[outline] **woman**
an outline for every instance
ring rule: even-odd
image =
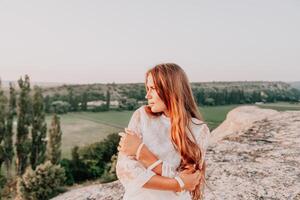
[[[118,148],[119,152],[116,169],[117,175],[125,189],[124,200],[195,200],[202,199],[205,180],[205,163],[204,158],[210,133],[208,127],[203,122],[193,97],[189,82],[185,73],[178,65],[170,63],[157,65],[146,73],[146,86],[148,105],[140,107],[133,115],[125,132],[119,134],[122,136]]]

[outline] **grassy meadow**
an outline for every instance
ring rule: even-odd
[[[72,146],[73,148],[75,145],[82,146],[87,145],[101,140],[111,133],[115,133],[120,131],[127,126],[133,111],[110,111],[108,112],[99,112],[95,113],[91,112],[77,112],[61,115],[61,124],[63,133],[62,144],[62,151],[63,157],[70,158]],[[208,125],[211,130],[215,128],[224,121],[228,112],[240,105],[227,105],[225,106],[208,106],[200,107],[200,111]],[[293,110],[300,110],[300,104],[291,104],[283,102],[279,102],[277,103],[258,105],[259,107],[264,108],[272,109],[280,111]],[[47,122],[50,126],[51,115],[47,116]]]
[[[69,158],[71,154],[72,147],[77,146],[82,146],[96,142],[100,141],[108,135],[112,133],[116,133],[123,129],[123,127],[126,127],[133,112],[131,111],[124,111],[120,112],[116,111],[110,111],[108,112],[100,112],[96,113],[86,112],[77,112],[60,115],[61,119],[61,127],[63,132],[62,139],[62,156]],[[50,128],[51,119],[50,115],[46,118],[48,126]]]
[[[286,102],[280,102],[276,103],[268,103],[260,105],[258,106],[261,108],[271,109],[279,111],[297,110],[300,110],[300,106],[299,102],[298,104],[293,104]]]
[[[122,130],[127,126],[133,111],[111,111],[107,112],[99,112],[95,113],[91,112],[77,112],[60,115],[61,119],[61,124],[63,133],[62,140],[62,151],[63,157],[69,158],[71,154],[71,150],[75,145],[82,146],[99,141],[106,137],[109,134],[118,132]],[[238,105],[230,105],[228,106],[200,107],[200,110],[205,120],[208,124],[211,130],[219,125],[225,118],[227,113]],[[49,127],[51,120],[50,114],[47,118],[48,127]]]

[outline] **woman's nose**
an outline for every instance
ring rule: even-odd
[[[150,99],[151,97],[150,93],[148,92],[147,92],[145,97],[146,99]]]

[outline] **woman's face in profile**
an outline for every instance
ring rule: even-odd
[[[162,112],[166,113],[166,106],[162,100],[160,98],[157,92],[154,84],[152,75],[150,73],[147,78],[146,87],[147,85],[147,93],[145,97],[148,101],[148,105],[153,113]]]

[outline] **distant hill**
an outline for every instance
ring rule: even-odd
[[[297,89],[300,90],[300,81],[295,81],[297,82],[289,82],[289,83],[292,87]]]
[[[51,87],[55,87],[63,85],[64,83],[48,82],[31,82],[32,86],[36,86],[35,85],[39,86],[43,88]],[[1,80],[2,87],[5,89],[9,88],[9,83],[11,82],[15,85],[19,84],[16,82],[18,81],[11,81],[3,80],[2,82]]]
[[[123,98],[133,98],[137,100],[145,100],[145,88],[144,83],[135,83],[121,84],[111,83],[109,84],[93,84],[63,85],[55,87],[50,87],[44,88],[44,95],[50,95],[48,96],[59,95],[67,95],[71,89],[75,95],[81,96],[84,92],[88,93],[105,98],[108,89],[110,93],[111,100],[119,100]],[[290,95],[292,88],[288,83],[282,82],[253,81],[247,81],[243,82],[194,82],[190,84],[195,95],[202,92],[213,95],[217,93],[223,92],[226,90],[227,92],[236,91],[243,91],[246,95],[250,93],[257,92],[264,93],[273,92],[282,96]]]
[[[293,87],[288,83],[277,81],[278,82],[260,81],[238,81],[236,82],[193,82],[191,85],[194,97],[198,105],[208,105],[212,106],[217,105],[242,104],[249,104],[259,102],[275,102],[279,101],[294,102],[299,102],[300,98],[300,89],[298,90]],[[126,83],[120,84],[114,83],[100,84],[102,83],[88,84],[73,84],[51,83],[34,83],[31,85],[38,85],[42,87],[47,110],[51,109],[52,103],[63,103],[68,111],[78,111],[81,109],[86,110],[85,106],[82,108],[77,107],[80,105],[87,105],[87,102],[98,101],[106,101],[109,96],[109,101],[117,101],[122,108],[133,109],[139,105],[145,104],[145,98],[146,92],[144,83]],[[6,93],[8,92],[6,88]],[[98,108],[105,109],[100,107]]]

